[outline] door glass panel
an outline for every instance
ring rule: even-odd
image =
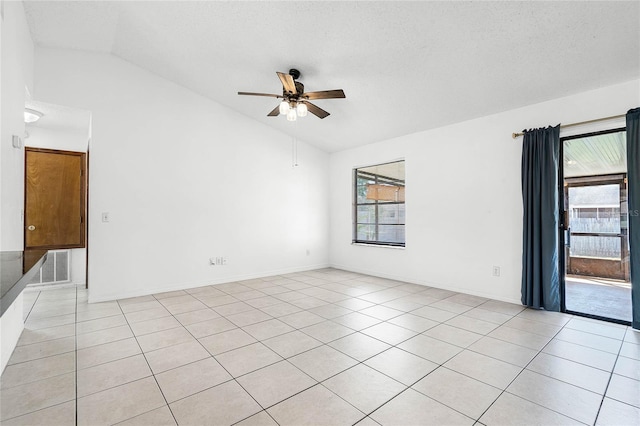
[[[597,233],[620,233],[620,184],[610,184],[607,185],[569,187],[569,209],[571,228],[572,232]]]
[[[570,248],[570,257],[584,257],[608,259],[621,261],[621,237],[595,236],[586,236],[574,235],[571,237]]]
[[[629,251],[628,234],[626,160],[626,131],[616,131],[608,133],[596,134],[563,141],[564,216],[565,220],[564,241],[564,305],[569,312],[618,321],[631,321],[631,287],[629,271]]]

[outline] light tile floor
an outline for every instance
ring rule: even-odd
[[[516,305],[453,292],[332,269],[324,269],[88,305],[85,289],[69,288],[25,293],[26,327],[0,381],[0,419],[3,425],[228,425],[349,425],[474,425],[576,424],[640,425],[640,333],[627,327],[554,313],[524,309]]]

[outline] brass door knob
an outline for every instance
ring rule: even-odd
[[[37,228],[33,225],[30,225],[26,228],[30,231],[33,231]]]

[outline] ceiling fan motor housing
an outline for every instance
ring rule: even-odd
[[[293,79],[296,80],[300,77],[301,74],[299,70],[293,68],[289,70],[289,75],[292,76]]]

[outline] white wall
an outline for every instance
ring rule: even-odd
[[[337,153],[329,156],[306,144],[299,143],[299,168],[291,168],[291,138],[123,61],[107,55],[41,48],[36,50],[36,88],[38,100],[92,111],[92,138],[90,150],[89,267],[90,301],[97,301],[296,270],[309,269],[327,265],[519,303],[520,294],[521,242],[520,139],[513,141],[511,133],[522,129],[620,114],[640,104],[640,81],[634,81]],[[399,159],[406,159],[407,195],[407,249],[352,246],[352,170],[356,167]],[[208,257],[228,256],[228,266],[208,266]],[[101,223],[100,213],[110,212],[110,223]],[[501,266],[501,277],[492,277],[493,265]]]
[[[640,80],[626,83],[497,114],[433,130],[418,133],[332,154],[330,164],[330,200],[331,212],[330,263],[336,267],[518,303],[520,299],[522,225],[521,183],[520,179],[521,139],[513,140],[510,134],[521,129],[575,122],[625,113],[629,109],[640,105]],[[356,167],[386,162],[400,158],[406,159],[406,249],[396,249],[352,245],[352,173]],[[501,277],[492,276],[493,265],[501,267]],[[602,128],[621,124],[620,119],[615,123],[601,123]]]
[[[86,285],[86,275],[87,267],[86,269],[87,262],[86,253],[87,253],[85,248],[81,248],[77,249],[70,249],[70,280],[72,284],[81,285]]]
[[[26,127],[29,136],[25,141],[25,146],[29,147],[80,152],[87,152],[89,136],[88,132],[89,118],[87,113],[87,129],[58,129],[41,127],[37,124],[27,124]]]
[[[21,292],[0,318],[0,374],[3,372],[16,346],[24,327],[23,313],[24,311],[24,301],[23,292]]]
[[[299,168],[292,167],[291,138],[229,109],[112,56],[64,50],[37,48],[35,64],[35,85],[39,101],[89,110],[92,114],[90,151],[89,190],[89,300],[98,301],[325,266],[328,262],[328,155],[302,142],[298,144]],[[211,256],[226,256],[229,262],[224,266],[209,266]],[[110,212],[110,222],[101,222],[101,212]]]
[[[1,182],[0,189],[1,204],[0,211],[0,250],[23,250],[23,230],[22,219],[24,184],[24,149],[12,148],[12,134],[23,138],[25,128],[23,114],[27,90],[33,94],[33,53],[34,49],[27,24],[22,2],[4,2],[4,15],[1,28],[0,93],[1,100],[0,143]]]

